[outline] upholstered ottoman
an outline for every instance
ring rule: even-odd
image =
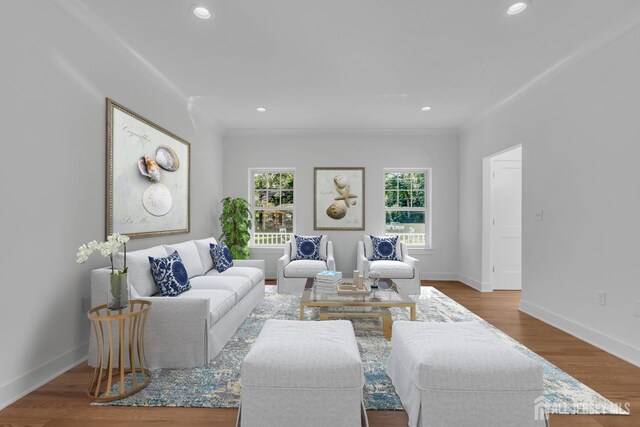
[[[388,363],[387,372],[408,414],[410,427],[421,426],[525,427],[545,425],[544,416],[536,415],[537,399],[543,395],[543,377],[541,367],[535,362],[511,347],[482,325],[475,322],[418,322],[398,321],[393,324],[392,348]]]
[[[340,320],[323,322],[279,320],[269,319],[265,324],[256,341],[242,363],[241,370],[241,404],[239,416],[240,425],[244,427],[291,426],[311,426],[352,427],[361,425],[362,405],[364,379],[361,361],[352,325],[349,321]]]

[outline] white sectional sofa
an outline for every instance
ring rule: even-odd
[[[233,260],[234,266],[221,273],[215,269],[209,250],[209,243],[216,243],[214,238],[192,240],[177,244],[157,246],[127,253],[128,279],[132,298],[141,298],[151,301],[152,305],[145,329],[145,350],[147,363],[150,368],[177,368],[201,366],[212,361],[259,302],[263,299],[265,290],[264,275],[264,260]],[[191,289],[175,297],[164,297],[159,294],[150,270],[148,257],[165,257],[177,250],[190,277]],[[110,268],[92,270],[91,280],[92,284],[92,307],[107,302]],[[89,364],[95,367],[97,356],[94,334],[92,330],[89,358]]]

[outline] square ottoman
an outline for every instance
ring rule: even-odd
[[[398,321],[393,324],[392,348],[386,370],[409,417],[409,427],[421,426],[526,427],[540,427],[546,424],[544,417],[538,412],[543,394],[543,373],[540,365],[511,347],[492,332],[478,322],[418,322]]]
[[[351,322],[343,320],[318,322],[268,319],[254,344],[242,363],[241,370],[241,404],[239,414],[239,424],[244,427],[261,426],[313,426],[352,427],[361,425],[364,377],[359,351]]]

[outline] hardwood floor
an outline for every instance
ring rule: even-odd
[[[614,402],[629,403],[632,416],[601,416],[551,415],[552,427],[563,426],[640,426],[640,403],[640,369],[529,316],[518,311],[519,292],[501,291],[490,293],[480,293],[458,282],[438,282],[424,281],[423,285],[433,286],[469,309]],[[82,364],[26,396],[0,412],[0,426],[28,426],[32,427],[129,426],[231,426],[235,425],[236,409],[166,408],[100,407],[90,406],[85,393],[93,371]],[[372,427],[391,427],[408,425],[405,412],[368,411],[369,421]]]

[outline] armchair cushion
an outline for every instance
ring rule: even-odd
[[[196,289],[192,289],[179,295],[176,298],[184,298],[188,299],[192,298],[196,298],[200,299],[205,298],[209,300],[209,317],[210,325],[214,325],[221,318],[235,305],[236,295],[233,291],[224,290]]]
[[[168,256],[177,251],[190,278],[203,275],[205,272],[196,246],[194,241],[187,241],[182,243],[169,245],[164,245]]]
[[[371,236],[371,239],[373,247],[373,255],[372,259],[375,261],[380,260],[397,260],[401,259],[402,253],[398,254],[397,248],[398,240],[398,236],[381,237],[375,236]]]
[[[379,272],[383,278],[398,279],[410,279],[414,278],[414,269],[409,265],[401,261],[387,260],[380,260],[376,261],[371,261],[369,267],[369,274],[374,271]]]
[[[284,268],[284,276],[287,278],[308,278],[315,277],[316,274],[327,269],[327,265],[325,261],[317,260],[295,260],[287,264]]]
[[[148,257],[154,279],[162,295],[171,297],[176,296],[190,289],[191,287],[187,271],[177,251],[174,251],[170,256],[160,258]]]

